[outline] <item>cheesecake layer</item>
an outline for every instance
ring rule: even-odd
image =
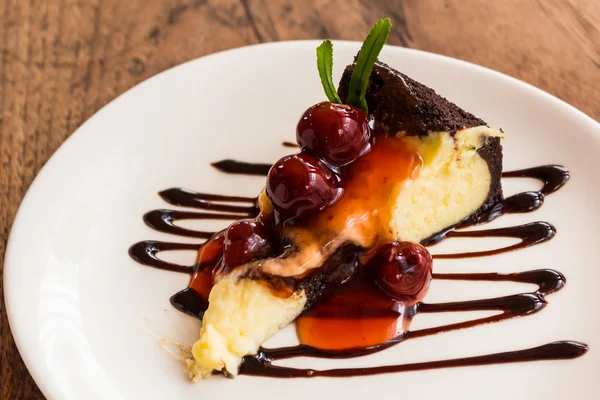
[[[490,129],[486,125],[457,131],[452,135],[448,132],[433,132],[426,136],[418,136],[413,139],[419,142],[419,151],[423,159],[423,166],[418,179],[405,181],[394,206],[391,224],[396,239],[407,241],[422,242],[439,232],[468,220],[481,210],[490,197],[490,188],[494,179],[486,159],[481,156],[480,149],[488,144],[490,139],[498,140],[503,134],[499,131]]]
[[[306,296],[303,290],[299,290],[287,298],[275,296],[270,288],[262,282],[247,278],[240,278],[236,272],[221,279],[212,289],[209,298],[210,305],[204,315],[199,339],[192,347],[193,360],[188,360],[188,371],[191,379],[197,380],[209,377],[213,371],[222,371],[236,376],[244,355],[256,354],[261,344],[282,328],[292,322],[305,308]]]

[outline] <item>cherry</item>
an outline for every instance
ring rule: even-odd
[[[388,295],[398,300],[416,301],[422,298],[426,293],[428,289],[432,274],[432,258],[429,252],[424,247],[417,243],[407,242],[393,242],[387,244],[380,248],[376,254],[367,264],[367,270],[371,270],[375,279],[375,283]]]
[[[269,171],[266,188],[266,192],[273,206],[280,216],[281,220],[285,221],[305,216],[323,209],[337,201],[343,193],[343,189],[339,185],[338,178],[326,165],[307,154],[298,154],[284,157],[274,164]]]
[[[363,111],[348,105],[323,102],[311,107],[304,113],[297,125],[297,141],[302,150],[334,166],[340,167],[349,164],[370,150],[369,140],[370,136],[370,130],[366,113]]]
[[[223,253],[223,259],[224,267],[229,270],[258,258],[265,257],[269,254],[271,247],[270,245],[268,229],[261,221],[253,219],[247,219],[234,222],[225,232],[223,244],[224,248]]]

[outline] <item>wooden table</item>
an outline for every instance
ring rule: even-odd
[[[270,41],[322,38],[362,40],[372,24],[381,17],[389,16],[395,25],[389,43],[443,54],[483,65],[529,82],[567,101],[596,119],[600,119],[600,0],[407,0],[403,1],[377,0],[356,1],[332,0],[293,1],[233,0],[4,0],[0,13],[0,259],[2,266],[8,233],[19,204],[32,180],[49,157],[72,132],[100,108],[121,93],[152,75],[188,60],[226,49]],[[20,358],[11,335],[3,302],[0,303],[0,399],[43,399]]]

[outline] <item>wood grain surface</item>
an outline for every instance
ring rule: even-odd
[[[101,107],[126,90],[156,73],[186,61],[221,50],[270,41],[323,38],[362,40],[373,22],[386,15],[392,19],[394,27],[389,43],[439,53],[483,65],[531,83],[574,105],[596,119],[600,119],[600,0],[363,0],[313,0],[309,1],[223,0],[2,0],[0,13],[0,266],[3,262],[7,237],[20,201],[34,178],[49,157],[72,132]],[[44,399],[26,369],[17,350],[8,325],[4,303],[0,299],[0,399]]]

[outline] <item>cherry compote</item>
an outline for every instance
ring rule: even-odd
[[[197,263],[199,267],[211,266],[214,267],[219,261],[223,255],[224,244],[225,236],[225,230],[216,233],[203,244],[199,251],[197,258]]]
[[[225,231],[220,231],[207,240],[200,249],[197,257],[195,270],[191,278],[190,287],[196,291],[202,298],[207,299],[214,283],[214,274],[221,268],[223,257],[225,235]]]
[[[370,147],[369,139],[371,135],[366,112],[348,105],[323,102],[310,107],[303,115],[297,126],[297,142],[303,151],[336,167],[344,166],[352,162],[369,151]]]
[[[303,153],[284,157],[274,164],[269,171],[266,188],[266,193],[283,222],[312,214],[334,203],[341,197],[343,190],[340,185],[338,177],[322,162],[307,154]]]
[[[409,242],[392,242],[381,247],[373,258],[367,264],[366,268],[374,278],[376,285],[388,295],[397,300],[414,302],[420,300],[427,292],[432,277],[432,258],[429,252],[421,244]]]

